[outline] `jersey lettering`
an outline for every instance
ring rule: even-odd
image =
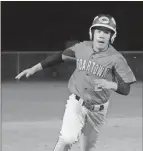
[[[93,69],[93,74],[96,74],[99,67],[99,64],[96,64],[94,70]]]
[[[88,61],[88,65],[87,66],[86,71],[90,72],[89,69],[90,71],[90,67],[92,62],[90,61]]]
[[[86,60],[83,60],[83,63],[82,70],[86,70]]]
[[[104,69],[100,64],[100,68],[99,66],[98,70],[96,74],[97,76],[101,77],[102,74],[104,70]]]
[[[91,74],[93,72],[94,66],[97,64],[94,62],[92,63]]]
[[[77,69],[81,70],[82,71],[86,71],[92,73],[92,74],[97,76],[100,77],[104,78],[109,70],[110,69],[106,68],[105,67],[94,62],[81,59],[77,59]]]

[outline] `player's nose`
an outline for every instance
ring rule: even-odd
[[[104,38],[104,33],[105,32],[101,31],[99,36],[100,38]]]

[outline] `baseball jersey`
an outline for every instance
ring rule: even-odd
[[[132,83],[136,81],[136,79],[131,69],[128,65],[125,59],[122,54],[117,51],[113,46],[109,45],[108,49],[105,51],[101,52],[97,52],[93,50],[92,45],[93,41],[85,41],[78,43],[71,47],[65,50],[64,49],[63,55],[70,57],[76,58],[76,68],[70,79],[68,85],[69,92],[80,96],[84,101],[86,98],[85,99],[86,93],[92,101],[94,101],[95,104],[99,104],[107,102],[110,96],[111,92],[111,90],[107,89],[102,89],[102,91],[96,91],[95,88],[94,80],[97,79],[105,79],[111,81],[115,81],[115,80],[120,78],[121,79],[126,83]]]

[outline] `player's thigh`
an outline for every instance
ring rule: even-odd
[[[62,126],[61,129],[61,136],[60,136],[61,138],[71,140],[71,138],[74,142],[74,140],[77,141],[79,135],[80,135],[82,127],[83,128],[85,120],[85,115],[83,111],[82,106],[79,105],[77,101],[74,97],[69,97],[69,101],[68,99],[67,102],[64,115],[63,120]]]
[[[82,130],[82,137],[81,137],[86,145],[86,142],[93,144],[97,142],[98,141],[99,133],[104,122],[106,118],[105,119],[106,115],[103,113],[105,112],[91,112],[87,114],[86,122]]]
[[[86,139],[83,141],[87,141],[90,142],[94,140],[96,141],[96,140],[98,136],[99,131],[96,130],[93,126],[92,124],[91,126],[91,123],[87,121],[84,126],[82,130],[82,135],[83,139]]]

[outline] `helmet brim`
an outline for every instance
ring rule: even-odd
[[[114,33],[114,31],[106,27],[97,26],[90,29],[94,30],[95,30],[95,29],[107,32]]]
[[[94,29],[106,30],[111,31],[115,33],[116,33],[116,30],[110,26],[108,25],[104,25],[106,24],[102,25],[104,24],[97,24],[93,25],[89,28]]]

